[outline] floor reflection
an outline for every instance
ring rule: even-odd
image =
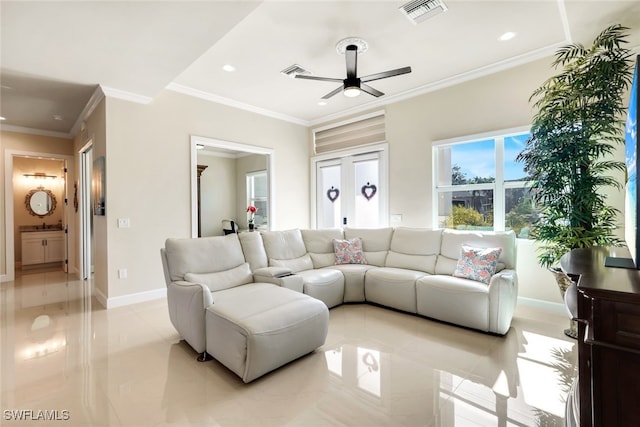
[[[91,295],[91,284],[59,272],[37,272],[20,276],[13,282],[0,284],[0,327],[1,407],[3,411],[29,410],[69,411],[70,418],[64,425],[146,426],[181,425],[204,426],[364,426],[386,425],[403,426],[505,426],[562,425],[565,397],[575,372],[576,343],[563,335],[566,317],[519,307],[511,331],[504,337],[489,335],[374,306],[351,304],[332,309],[328,339],[323,348],[247,385],[218,362],[196,363],[196,354],[177,334],[169,322],[165,299],[105,311]],[[2,425],[31,425],[3,417]]]

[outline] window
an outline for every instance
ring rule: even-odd
[[[537,212],[531,198],[524,166],[514,160],[523,148],[530,134],[526,129],[512,130],[437,142],[433,149],[434,169],[434,199],[436,226],[442,228],[490,230],[514,230],[518,238],[528,238],[529,228],[537,217]]]
[[[246,173],[247,206],[252,205],[256,207],[257,211],[254,216],[255,226],[263,226],[268,229],[268,208],[267,204],[268,196],[268,186],[267,171],[260,171],[256,172]]]

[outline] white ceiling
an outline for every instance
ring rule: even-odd
[[[70,133],[98,84],[107,94],[148,103],[166,88],[303,124],[312,124],[428,91],[551,55],[558,47],[572,41],[587,43],[609,24],[618,23],[631,27],[630,47],[640,46],[640,1],[524,1],[474,1],[444,0],[449,10],[415,26],[397,10],[407,1],[227,1],[55,2],[4,1],[0,2],[1,70],[0,114],[6,118],[2,128],[24,128]],[[294,79],[280,74],[282,69],[297,63],[317,76],[345,78],[344,57],[335,52],[337,41],[353,35],[365,39],[370,49],[358,57],[358,75],[365,75],[411,65],[412,73],[370,83],[387,95],[377,99],[365,94],[353,99],[336,94],[324,107],[317,104],[322,96],[339,86],[334,83]],[[507,30],[518,33],[512,41],[500,42],[497,38]],[[235,73],[221,70],[224,64],[234,65]]]

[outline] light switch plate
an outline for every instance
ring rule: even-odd
[[[130,226],[130,219],[128,218],[118,218],[118,228],[129,228]]]

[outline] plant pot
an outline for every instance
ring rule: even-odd
[[[253,232],[255,228],[255,225],[253,223],[249,223],[249,231]]]
[[[568,289],[571,292],[576,292],[577,283],[579,276],[565,273],[565,272],[558,268],[549,268],[549,270],[554,276],[558,285],[563,301],[566,301],[566,295]],[[569,328],[564,330],[565,335],[566,335],[577,340],[577,322],[571,318],[569,324]]]

